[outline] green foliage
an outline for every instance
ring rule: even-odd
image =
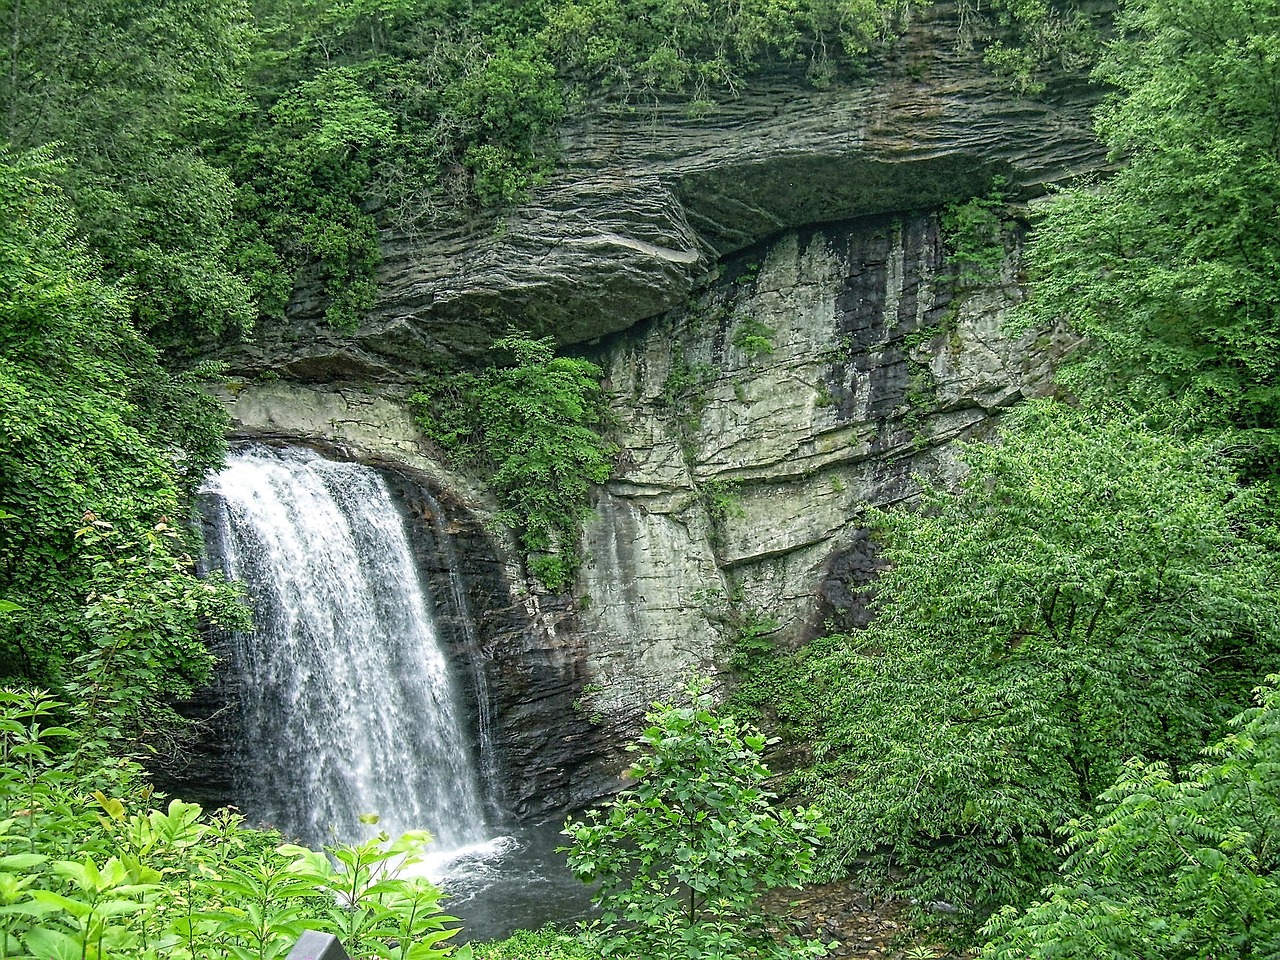
[[[1096,815],[1071,822],[1064,873],[1025,913],[1006,907],[985,927],[990,941],[982,955],[990,960],[1013,960],[1026,957],[1182,960],[1213,957],[1275,957],[1280,952],[1280,698],[1273,675],[1270,687],[1259,690],[1259,705],[1232,720],[1233,731],[1206,751],[1207,761],[1176,777],[1165,763],[1127,763],[1114,785],[1103,794]]]
[[[810,77],[819,83],[829,82],[840,60],[860,57],[905,14],[907,5],[899,0],[857,0],[848,3],[817,0],[789,3],[767,0],[738,4],[709,0],[661,0],[646,5],[642,14],[625,0],[562,0],[547,5],[545,43],[574,75],[597,84],[662,92],[687,91],[698,97],[710,89],[737,89],[754,68],[776,61],[806,62]]]
[[[304,927],[337,934],[352,954],[398,960],[424,960],[448,955],[449,918],[438,912],[439,891],[424,879],[405,876],[425,842],[425,835],[410,835],[393,842],[383,837],[355,846],[337,846],[320,853],[293,846],[276,847],[279,838],[246,829],[239,816],[223,811],[208,817],[197,805],[175,800],[158,810],[133,764],[109,759],[86,763],[83,733],[50,722],[64,707],[41,692],[0,691],[0,939],[4,955],[79,960],[153,960],[159,956],[179,960],[267,960],[285,955]]]
[[[1024,318],[1035,325],[1065,320],[1088,339],[1088,350],[1060,379],[1086,398],[1118,393],[1144,408],[1159,410],[1166,420],[1241,431],[1240,441],[1258,445],[1257,470],[1274,473],[1274,430],[1280,422],[1280,285],[1276,271],[1280,248],[1271,217],[1280,189],[1280,161],[1274,149],[1280,118],[1272,92],[1280,83],[1280,4],[1270,0],[1132,0],[1120,15],[1119,32],[1096,76],[1117,89],[1098,116],[1098,129],[1122,167],[1106,182],[1084,184],[1057,199],[1026,253],[1036,282]]]
[[[218,147],[243,187],[241,201],[246,238],[242,268],[253,280],[266,311],[279,314],[298,276],[320,279],[328,296],[326,319],[339,327],[354,328],[374,302],[380,227],[412,229],[417,221],[478,201],[485,205],[518,202],[545,171],[550,155],[548,145],[564,111],[554,69],[530,38],[537,19],[498,16],[499,3],[465,5],[418,0],[377,4],[328,0],[279,0],[265,5],[253,58],[251,101],[223,124]]]
[[[63,168],[44,151],[20,156],[0,155],[0,485],[0,592],[8,603],[22,606],[0,623],[0,674],[52,684],[72,680],[102,651],[127,647],[131,658],[155,657],[150,687],[156,695],[182,693],[207,666],[198,641],[199,625],[227,597],[224,589],[198,583],[170,518],[184,515],[183,503],[207,468],[222,457],[225,416],[216,402],[199,391],[195,379],[168,375],[132,323],[128,290],[101,277],[100,263],[75,236],[76,221],[52,180]]]
[[[729,521],[745,517],[745,512],[738,495],[736,481],[712,478],[697,484],[697,496],[705,511],[710,524],[709,537],[712,545],[718,547],[723,546]]]
[[[739,590],[726,595],[717,590],[705,590],[695,594],[707,619],[718,624],[728,640],[721,659],[734,673],[723,708],[734,718],[753,724],[763,724],[784,735],[789,744],[805,743],[812,739],[813,729],[798,729],[791,708],[806,703],[806,697],[795,695],[801,676],[794,664],[796,654],[779,648],[774,637],[782,624],[776,617],[747,603]]]
[[[139,741],[160,731],[181,729],[182,723],[168,705],[172,700],[189,698],[195,686],[208,679],[213,660],[201,641],[201,629],[213,625],[229,631],[251,629],[248,608],[240,602],[239,592],[216,575],[197,579],[192,558],[183,552],[179,533],[163,521],[136,539],[121,534],[109,523],[86,513],[86,525],[75,532],[81,556],[88,569],[88,593],[83,615],[88,646],[70,662],[65,687],[91,725],[93,739],[107,747],[119,741]]]
[[[1259,728],[1218,748],[1219,767],[1192,767],[1203,744],[1221,735],[1258,677],[1278,664],[1274,493],[1255,480],[1275,478],[1276,256],[1266,212],[1275,206],[1275,49],[1280,9],[1275,3],[1132,0],[1099,76],[1117,91],[1100,113],[1099,128],[1123,165],[1112,179],[1070,191],[1053,205],[1027,256],[1035,279],[1022,321],[1046,326],[1064,320],[1089,339],[1061,378],[1094,412],[1041,401],[1005,418],[997,443],[967,451],[968,476],[954,496],[929,489],[919,512],[884,514],[877,523],[888,567],[875,586],[877,618],[864,633],[820,640],[802,653],[769,661],[750,682],[789,703],[784,719],[813,740],[816,757],[798,781],[838,816],[828,852],[836,870],[853,864],[924,906],[941,900],[957,906],[962,937],[1000,904],[1026,905],[1068,856],[1067,872],[1022,919],[1012,907],[992,923],[990,956],[1268,956],[1275,934],[1261,919],[1274,914],[1274,816],[1259,788],[1275,771]],[[1052,7],[1036,2],[999,7],[1012,22],[1053,18]],[[979,237],[999,208],[980,204],[966,211],[967,230]],[[1057,846],[1063,829],[1076,834],[1067,852]],[[1101,798],[1100,820],[1087,818]]]
[[[200,149],[200,140],[211,118],[226,110],[236,97],[235,78],[243,62],[249,14],[244,0],[216,0],[198,5],[182,0],[153,0],[145,5],[94,0],[70,4],[60,0],[24,0],[6,5],[7,64],[0,76],[0,143],[22,152],[54,143],[75,161],[48,172],[67,190],[91,247],[103,260],[105,273],[130,293],[127,303],[140,327],[167,341],[193,331],[247,330],[256,316],[248,288],[234,270],[233,183]]]
[[[865,632],[823,640],[806,651],[799,690],[818,718],[817,765],[802,778],[835,816],[828,863],[840,869],[855,863],[919,903],[950,902],[964,927],[1004,903],[1025,903],[1056,867],[1055,830],[1090,807],[1133,754],[1184,766],[1241,706],[1255,677],[1280,663],[1275,557],[1259,540],[1259,498],[1239,487],[1217,444],[1160,435],[1135,424],[1107,420],[1052,402],[1033,402],[1008,416],[998,443],[967,448],[968,477],[955,496],[927,489],[923,510],[885,512],[875,521],[888,565],[875,584],[877,617]]]
[[[503,940],[472,944],[476,960],[594,960],[595,956],[588,945],[578,936],[549,925],[535,930],[520,930]]]
[[[706,619],[717,624],[727,641],[722,658],[727,665],[737,671],[752,669],[760,661],[769,659],[775,650],[773,636],[781,625],[776,617],[747,603],[740,587],[727,594],[716,588],[704,588],[693,595]]]
[[[450,952],[443,943],[457,931],[444,925],[453,918],[440,915],[441,891],[423,877],[407,875],[408,869],[419,862],[422,850],[431,838],[426,831],[412,831],[393,841],[384,834],[359,844],[331,847],[319,852],[294,845],[283,845],[277,853],[292,860],[287,871],[305,885],[307,897],[323,896],[325,907],[311,910],[306,921],[322,931],[335,933],[349,952],[358,954],[369,952],[379,957],[412,960],[440,957]]]
[[[947,206],[941,217],[941,225],[950,265],[957,271],[954,277],[962,287],[977,287],[998,279],[1007,254],[1004,237],[1004,216],[1007,200],[1005,178],[997,176],[992,181],[992,187],[987,195]]]
[[[979,41],[984,45],[983,59],[989,67],[1019,93],[1032,95],[1042,93],[1048,80],[1056,71],[1081,69],[1097,61],[1100,43],[1098,31],[1076,1],[1031,0],[960,0],[961,45],[968,47]]]
[[[241,210],[250,220],[245,228],[262,233],[243,255],[264,310],[275,315],[283,311],[297,274],[305,267],[316,264],[327,296],[326,319],[332,325],[352,330],[374,302],[373,275],[379,256],[376,222],[361,206],[370,186],[372,157],[382,151],[399,146],[394,119],[368,92],[369,80],[360,70],[332,65],[283,92],[269,110],[254,114],[258,128],[236,131],[241,139],[231,147],[237,177],[243,185]],[[263,238],[270,244],[270,250],[260,245]]]
[[[692,432],[697,426],[697,421],[707,406],[706,383],[715,376],[717,370],[709,364],[690,361],[680,343],[673,343],[670,369],[665,381],[657,404],[672,413],[679,411],[678,420],[684,432]]]
[[[261,313],[280,318],[299,283],[322,292],[325,319],[344,330],[356,327],[374,304],[381,232],[413,230],[424,220],[522,201],[550,169],[566,105],[637,94],[686,96],[693,111],[706,108],[717,91],[734,92],[755,72],[782,59],[807,64],[813,81],[827,83],[906,19],[906,0],[753,0],[749,3],[612,0],[292,0],[120,3],[107,1],[21,0],[5,11],[7,62],[0,79],[0,144],[24,151],[52,145],[75,160],[58,173],[106,276],[127,287],[136,325],[172,356],[206,350],[212,339],[248,333]]]
[[[1047,326],[1065,319],[1089,340],[1061,380],[1093,409],[1039,401],[1005,417],[997,442],[967,451],[968,475],[954,495],[927,489],[920,511],[883,513],[876,522],[887,568],[874,586],[877,617],[868,629],[756,662],[738,695],[744,709],[770,716],[815,754],[794,783],[835,814],[826,864],[836,873],[850,868],[917,902],[927,917],[933,904],[952,904],[962,941],[994,909],[989,957],[1271,956],[1277,951],[1275,694],[1212,751],[1212,764],[1195,766],[1202,745],[1222,735],[1258,677],[1280,666],[1274,493],[1257,479],[1274,480],[1277,360],[1274,231],[1264,222],[1275,205],[1276,54],[1280,7],[1273,3],[1131,0],[1099,77],[1115,84],[1098,126],[1123,166],[1112,179],[1074,189],[1054,204],[1028,255],[1036,279],[1023,322]],[[994,268],[1000,197],[949,211],[952,257],[982,282]],[[986,8],[1020,29],[1054,22],[1054,8],[1035,1]],[[1065,872],[1025,914],[1019,914],[1066,859]]]
[[[798,748],[798,755],[807,755],[819,735],[823,706],[815,692],[818,688],[810,658],[821,660],[826,640],[815,641],[813,645],[793,651],[779,649],[766,635],[750,641],[748,655],[743,658],[725,706],[732,715],[745,721],[759,724],[780,734],[788,748]],[[824,876],[838,872],[819,862],[818,873]],[[806,757],[804,766],[811,766],[810,758]],[[839,820],[838,814],[832,820],[833,824]]]
[[[734,345],[745,352],[752,359],[760,358],[772,354],[774,350],[773,338],[775,331],[759,321],[752,318],[744,318],[739,323],[732,339]]]
[[[605,482],[611,470],[617,447],[604,436],[606,409],[600,383],[602,370],[587,360],[556,356],[551,338],[536,340],[514,335],[494,341],[493,349],[512,356],[511,366],[492,366],[477,374],[457,374],[413,398],[423,429],[461,463],[485,469],[503,510],[499,518],[517,531],[528,558],[529,571],[551,590],[561,591],[571,586],[579,564],[578,541],[592,486]]]
[[[733,633],[729,655],[726,662],[729,667],[736,669],[748,669],[762,658],[769,657],[775,650],[773,635],[780,627],[779,621],[774,617],[760,611],[749,608],[737,611],[731,622]]]
[[[244,220],[238,267],[267,313],[280,314],[298,276],[319,277],[328,297],[327,320],[346,329],[356,326],[374,302],[379,226],[413,229],[424,216],[518,203],[542,180],[554,158],[556,134],[567,107],[566,80],[584,86],[574,94],[592,95],[602,86],[624,97],[636,91],[706,97],[711,90],[735,90],[750,73],[778,57],[810,61],[815,76],[830,77],[839,61],[863,54],[900,8],[897,0],[731,4],[719,0],[639,5],[618,0],[491,0],[465,4],[441,0],[408,0],[371,4],[348,0],[275,0],[260,6],[246,97],[238,109],[225,110],[213,140],[242,189],[238,208]]]
[[[763,890],[799,885],[811,874],[814,849],[827,831],[817,808],[776,808],[764,785],[770,775],[760,758],[766,739],[712,712],[707,680],[690,683],[684,706],[657,705],[647,716],[648,727],[631,749],[641,754],[628,772],[632,785],[586,821],[566,823],[570,869],[584,882],[600,884],[595,901],[604,909],[598,932],[600,951],[607,956],[660,960],[741,957],[791,958],[824,956],[826,947],[817,942],[772,935],[755,902]]]

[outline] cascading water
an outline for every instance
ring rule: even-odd
[[[359,464],[330,461],[307,449],[253,445],[233,451],[224,470],[203,488],[210,547],[229,576],[245,582],[255,613],[256,632],[235,638],[226,669],[236,676],[240,711],[235,802],[248,816],[312,845],[360,839],[367,834],[360,815],[375,813],[387,833],[426,828],[436,837],[426,869],[451,895],[447,910],[465,921],[461,939],[503,936],[516,928],[586,916],[588,891],[573,879],[556,849],[561,843],[557,825],[486,824],[482,779],[492,795],[502,792],[495,752],[485,737],[491,725],[483,671],[472,662],[481,773],[477,772],[447,665],[432,622],[432,606],[417,574],[404,522],[379,474]],[[431,511],[468,657],[484,657],[441,510]]]
[[[251,816],[312,844],[360,838],[362,814],[378,814],[380,828],[392,833],[425,828],[435,834],[437,852],[456,850],[486,839],[484,805],[446,661],[432,623],[430,605],[416,571],[403,521],[380,475],[363,465],[330,461],[310,451],[253,446],[236,451],[205,490],[225,573],[246,582],[255,608],[256,632],[236,638],[232,666],[243,677],[239,805]]]
[[[453,603],[460,616],[462,630],[466,639],[465,648],[470,660],[477,725],[479,771],[483,787],[491,803],[502,793],[493,740],[493,717],[488,688],[483,667],[481,645],[470,604],[460,572],[461,566],[450,535],[447,531],[444,513],[432,497],[424,491],[423,495],[430,506],[430,519],[436,538],[437,546],[445,561]]]

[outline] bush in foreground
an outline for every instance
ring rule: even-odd
[[[581,880],[600,884],[595,900],[604,912],[596,932],[598,950],[605,956],[651,960],[755,957],[784,960],[825,955],[824,944],[775,934],[757,904],[758,895],[768,889],[797,886],[811,876],[815,849],[828,831],[817,808],[775,806],[765,784],[770,774],[760,758],[766,739],[712,712],[707,680],[690,683],[684,705],[658,705],[646,716],[650,725],[631,748],[641,754],[628,773],[634,785],[584,821],[567,823],[565,832],[572,840],[568,865]]]
[[[1130,762],[1103,798],[1097,816],[1074,822],[1062,878],[1044,891],[1044,899],[1021,912],[1006,906],[985,928],[990,941],[982,956],[988,960],[1091,957],[1106,960],[1140,957],[1150,960],[1191,960],[1195,958],[1271,958],[1280,956],[1280,693],[1275,675],[1259,694],[1259,705],[1234,718],[1232,732],[1205,752],[1209,761],[1176,778],[1165,763]]]

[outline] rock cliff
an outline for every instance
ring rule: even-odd
[[[908,497],[916,473],[945,477],[954,470],[956,441],[984,433],[999,410],[1046,385],[1050,363],[1070,342],[1054,330],[1013,338],[1001,332],[1000,321],[1019,294],[1016,278],[1020,229],[1008,230],[1005,273],[974,290],[955,282],[935,213],[875,216],[788,232],[723,264],[723,274],[684,308],[648,320],[598,345],[623,452],[613,478],[600,490],[584,536],[585,564],[571,598],[548,597],[523,575],[511,539],[491,520],[497,508],[480,483],[443,467],[398,400],[354,387],[244,384],[225,394],[240,436],[310,443],[387,469],[419,531],[419,556],[458,659],[474,674],[504,774],[502,800],[519,814],[534,816],[585,803],[616,786],[618,752],[651,700],[672,694],[688,670],[714,671],[743,625],[768,621],[775,641],[794,644],[830,626],[852,625],[861,614],[855,586],[875,569],[864,526],[865,511]],[[461,591],[443,571],[452,563],[461,574]]]
[[[1000,332],[1000,321],[1016,298],[1017,233],[1012,233],[1005,275],[973,291],[941,278],[950,271],[935,215],[874,217],[787,233],[734,265],[687,310],[654,320],[611,342],[605,352],[609,382],[623,438],[624,462],[602,492],[586,533],[586,566],[579,587],[586,606],[579,618],[598,710],[625,715],[638,709],[655,689],[669,688],[686,664],[722,660],[742,627],[768,621],[775,641],[793,644],[828,628],[852,625],[861,613],[849,579],[873,568],[864,527],[866,510],[900,501],[912,492],[915,473],[944,478],[955,470],[956,442],[986,432],[998,410],[1046,386],[1051,361],[1070,345],[1056,330],[1012,338]]]
[[[615,787],[619,750],[650,700],[670,694],[689,669],[713,669],[744,625],[765,625],[780,644],[864,617],[855,588],[875,570],[864,514],[911,495],[914,474],[948,477],[955,471],[957,441],[983,435],[1000,409],[1045,386],[1051,363],[1070,344],[1059,330],[1009,337],[1000,322],[1017,299],[1022,223],[1006,223],[1004,271],[980,285],[958,281],[939,226],[940,206],[975,195],[1000,173],[1025,200],[1103,161],[1089,130],[1090,92],[1079,81],[1060,80],[1039,101],[1013,97],[955,44],[955,8],[941,2],[918,14],[904,40],[859,83],[816,92],[784,78],[695,118],[677,104],[590,115],[565,130],[558,170],[531,203],[502,217],[450,225],[416,237],[387,236],[378,307],[354,334],[322,328],[319,304],[300,291],[288,320],[224,354],[244,380],[225,393],[239,435],[314,443],[384,466],[398,476],[407,511],[420,520],[423,568],[440,583],[432,540],[449,539],[470,586],[450,603],[454,649],[475,668],[499,742],[508,806],[528,817],[582,804]],[[480,479],[454,475],[411,423],[402,397],[443,361],[472,358],[509,325],[556,337],[603,364],[623,452],[613,478],[599,492],[585,532],[585,563],[572,597],[547,597],[525,578]]]
[[[502,214],[441,222],[414,235],[385,235],[377,306],[353,334],[323,326],[323,301],[305,286],[297,292],[285,322],[263,326],[255,342],[230,348],[223,355],[236,372],[251,375],[268,368],[297,381],[402,383],[444,364],[476,357],[510,325],[569,343],[590,341],[680,306],[715,273],[724,258],[786,230],[873,214],[929,209],[985,189],[993,174],[1006,175],[1027,197],[1101,164],[1103,153],[1091,134],[1090,111],[1095,95],[1078,76],[1059,78],[1040,99],[1016,97],[982,65],[975,51],[961,49],[958,3],[941,0],[916,11],[902,40],[866,67],[866,79],[816,91],[799,76],[784,74],[755,83],[750,91],[693,114],[688,103],[606,104],[585,112],[562,130],[557,168],[528,204]]]

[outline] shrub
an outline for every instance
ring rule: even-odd
[[[1041,957],[1147,958],[1155,960],[1214,957],[1274,957],[1280,955],[1280,738],[1280,696],[1274,675],[1258,694],[1258,705],[1233,719],[1231,733],[1206,751],[1207,760],[1178,778],[1166,764],[1131,761],[1101,799],[1097,814],[1070,823],[1069,858],[1059,880],[1044,890],[1044,899],[1021,912],[1011,907],[1000,912],[985,928],[991,940],[982,955],[990,960]]]
[[[392,841],[384,835],[354,846],[334,846],[322,853],[279,843],[279,836],[246,828],[241,817],[224,810],[207,816],[198,805],[176,800],[159,809],[137,766],[123,759],[94,759],[92,741],[53,721],[66,707],[40,691],[0,691],[0,939],[7,955],[24,954],[54,960],[152,960],[161,956],[175,960],[267,960],[284,955],[304,927],[338,935],[353,956],[375,956],[395,960],[428,960],[451,952],[444,942],[453,932],[437,907],[441,893],[425,879],[404,876],[428,838],[421,832]]]
[[[551,590],[564,590],[572,584],[579,563],[578,540],[592,484],[603,483],[611,472],[616,446],[603,435],[606,412],[600,381],[603,371],[588,360],[555,356],[552,340],[513,335],[495,341],[492,348],[512,354],[513,365],[492,366],[477,374],[459,373],[413,398],[423,428],[461,463],[481,467],[491,474],[491,484],[502,508],[501,519],[516,531],[529,558],[529,570]]]
[[[971,472],[956,494],[927,490],[922,510],[884,512],[875,521],[888,565],[876,581],[876,618],[866,630],[818,641],[805,652],[803,690],[817,712],[816,766],[804,777],[834,818],[828,860],[841,871],[857,863],[864,879],[882,878],[897,893],[924,903],[947,901],[959,911],[948,916],[970,930],[994,908],[1028,902],[1060,866],[1056,830],[1091,809],[1132,755],[1187,765],[1246,703],[1252,683],[1280,664],[1274,556],[1258,539],[1259,491],[1241,490],[1217,443],[1158,434],[1138,424],[1079,412],[1062,403],[1033,402],[1006,416],[998,444],[970,446],[965,455]]]
[[[755,901],[763,890],[800,885],[811,873],[815,848],[828,831],[817,808],[778,808],[764,785],[770,774],[760,758],[766,738],[712,712],[706,680],[690,683],[683,706],[658,705],[646,716],[650,725],[630,748],[642,754],[627,772],[634,785],[584,821],[566,823],[570,868],[583,882],[600,884],[595,900],[604,910],[597,936],[604,955],[658,960],[733,957],[795,958],[824,956],[826,948],[819,942],[772,934]]]

